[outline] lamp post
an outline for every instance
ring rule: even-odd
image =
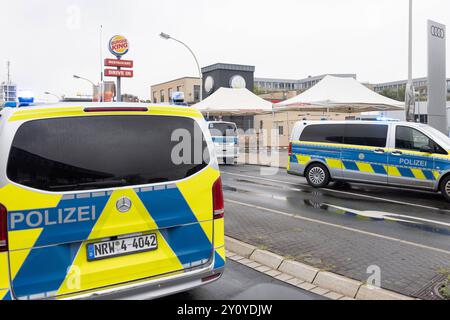
[[[73,75],[73,78],[77,79],[84,80],[92,84],[93,88],[93,92],[94,90],[94,89],[97,85],[92,81],[88,79],[77,75]],[[91,100],[94,100],[94,96],[93,94],[93,99]],[[100,100],[100,97],[99,98]]]
[[[415,100],[414,85],[412,75],[412,64],[413,56],[412,52],[413,34],[413,1],[409,0],[409,28],[408,61],[408,82],[406,86],[405,95],[405,105],[406,121],[411,122],[415,121],[413,109],[415,105]]]
[[[171,40],[175,41],[179,43],[189,50],[189,51],[192,55],[194,59],[198,69],[199,75],[200,81],[201,79],[200,95],[199,97],[201,102],[203,99],[203,77],[200,65],[196,56],[191,48],[183,42],[177,39],[176,39],[165,33],[161,32],[159,36],[163,39],[166,40]],[[170,96],[169,99],[171,98]]]
[[[59,96],[50,92],[47,91],[43,93],[46,95],[50,95],[55,97],[59,100],[57,101],[62,101],[62,98]]]

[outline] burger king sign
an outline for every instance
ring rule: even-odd
[[[110,41],[109,42],[109,49],[112,54],[119,58],[124,55],[128,53],[129,49],[129,43],[127,39],[123,36],[119,35],[115,35],[117,36],[112,37]]]

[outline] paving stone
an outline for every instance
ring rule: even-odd
[[[267,272],[264,273],[268,275],[270,276],[273,277],[279,276],[281,273],[281,272],[271,269],[273,270],[271,270]]]
[[[275,278],[281,281],[285,282],[294,278],[294,277],[288,274],[283,273],[281,274]]]
[[[345,297],[341,294],[334,292],[330,292],[324,295],[325,297],[330,299],[333,300],[338,300],[343,298]]]
[[[316,286],[312,284],[305,282],[304,283],[298,284],[297,287],[298,287],[305,290],[309,291],[315,288],[316,288]]]
[[[345,230],[339,230],[335,228],[296,219],[265,211],[227,202],[227,219],[225,219],[225,229],[227,235],[252,244],[256,247],[265,247],[269,251],[285,256],[293,257],[297,261],[365,283],[370,275],[366,273],[369,266],[379,266],[382,272],[382,285],[384,289],[411,296],[428,286],[435,277],[439,275],[438,270],[442,268],[450,268],[450,256],[434,251],[416,247],[403,243],[368,236]],[[367,221],[361,221],[355,220],[355,227],[367,225]],[[412,232],[408,228],[403,235],[393,235],[394,237],[407,236],[407,232]],[[368,207],[373,205],[368,203]]]

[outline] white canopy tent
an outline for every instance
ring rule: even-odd
[[[224,88],[219,88],[215,93],[192,107],[195,108],[203,113],[207,113],[213,115],[251,115],[268,112],[272,112],[272,103],[262,99],[245,88],[240,89]]]
[[[403,103],[383,96],[371,90],[352,78],[341,78],[327,75],[324,79],[308,90],[298,96],[274,105],[275,111],[287,111],[291,110],[308,111],[318,111],[342,113],[355,113],[377,111],[393,111],[404,110]]]

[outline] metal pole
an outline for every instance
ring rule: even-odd
[[[413,1],[409,0],[409,33],[408,56],[408,81],[405,92],[405,111],[406,121],[411,122],[415,121],[413,112],[414,113],[413,109],[415,105],[415,96],[412,72],[413,54],[412,55],[413,39]]]
[[[195,54],[191,48],[188,45],[181,41],[172,37],[168,36],[164,39],[171,39],[179,43],[189,50],[193,57],[197,66],[198,71],[199,73],[199,77],[201,81],[200,96],[200,101],[204,100],[203,99],[203,77],[200,65],[198,60]]]
[[[104,82],[103,63],[102,45],[103,41],[103,27],[104,26],[100,25],[100,79],[99,92],[100,98],[99,96],[99,101],[102,102],[104,101]]]

